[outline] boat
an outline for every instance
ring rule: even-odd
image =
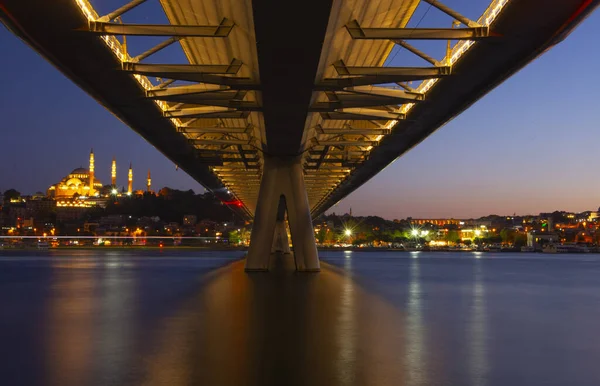
[[[487,251],[492,252],[500,252],[502,250],[502,246],[499,244],[493,244],[488,246]]]
[[[549,243],[541,250],[545,253],[589,253],[590,251],[587,246],[580,246],[576,244],[557,244]]]
[[[45,250],[49,249],[49,243],[45,241],[38,241],[37,246],[38,249]]]

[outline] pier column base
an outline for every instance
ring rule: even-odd
[[[268,271],[269,263],[272,248],[276,246],[274,240],[279,240],[278,248],[285,253],[289,252],[289,244],[283,215],[287,212],[293,246],[295,263],[297,271],[319,271],[320,269],[309,204],[304,182],[303,173],[300,157],[265,157],[264,169],[259,192],[248,254],[246,264],[246,271]]]
[[[278,252],[286,254],[290,254],[291,252],[287,232],[285,221],[280,221],[276,221],[274,236],[273,245],[271,251],[273,253]]]

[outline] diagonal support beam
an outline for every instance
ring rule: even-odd
[[[399,45],[404,48],[435,66],[439,66],[443,65],[439,61],[435,59],[423,52],[411,45],[402,40],[394,40],[393,42],[398,45]]]
[[[138,55],[130,60],[133,62],[139,62],[144,59],[163,49],[180,40],[182,39],[179,37],[173,37],[164,41],[149,49],[141,54]]]
[[[186,37],[199,37],[222,38],[227,37],[235,24],[231,20],[224,18],[219,25],[215,26],[187,25],[163,25],[141,24],[118,24],[101,21],[89,21],[89,32],[101,35],[117,35],[140,36],[163,36]]]
[[[240,145],[238,145],[237,148],[240,154],[240,156],[246,168],[247,170],[249,165],[249,164],[244,152],[243,151],[243,147]]]
[[[480,26],[464,28],[362,28],[355,19],[346,25],[347,30],[353,39],[395,40],[478,40],[490,36],[489,27],[485,26]]]
[[[422,0],[425,2],[433,6],[469,27],[477,27],[482,26],[476,22],[471,20],[441,3],[439,0]]]
[[[323,150],[318,160],[316,165],[316,169],[319,169],[328,152],[330,148],[330,147],[326,145]]]
[[[115,19],[132,9],[145,2],[147,0],[132,0],[127,4],[121,7],[110,13],[99,18],[98,21],[107,22]]]

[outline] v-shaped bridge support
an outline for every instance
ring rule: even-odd
[[[246,265],[246,271],[268,271],[272,247],[286,253],[287,237],[283,214],[287,211],[293,246],[295,264],[298,271],[319,271],[320,268],[310,210],[304,180],[300,157],[273,157],[265,156],[263,172],[256,209],[250,245]],[[275,233],[278,240],[274,245]]]

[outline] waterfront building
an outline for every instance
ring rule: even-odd
[[[455,225],[459,225],[461,221],[462,220],[452,219],[414,219],[410,218],[408,219],[411,225],[422,225],[429,224],[438,226]]]

